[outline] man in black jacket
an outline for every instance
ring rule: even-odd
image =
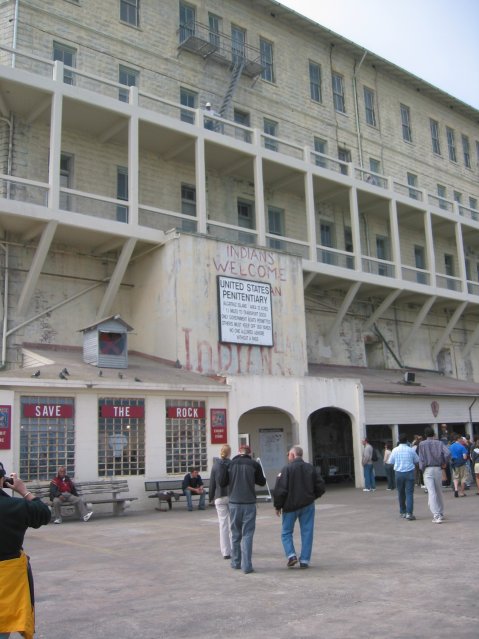
[[[293,535],[296,519],[299,519],[301,538],[301,553],[299,559],[301,568],[308,568],[311,558],[314,530],[315,506],[314,501],[325,492],[324,483],[318,471],[310,464],[303,460],[303,451],[301,447],[296,445],[291,448],[288,454],[289,464],[282,469],[277,478],[274,490],[274,506],[279,517],[282,512],[282,541],[285,553],[288,560],[287,567],[293,567],[299,562],[294,546]]]
[[[223,466],[220,470],[219,482],[220,486],[228,486],[231,531],[232,537],[232,547],[231,566],[235,569],[242,569],[245,574],[254,572],[252,564],[252,552],[256,518],[256,499],[255,484],[263,486],[267,483],[260,464],[251,457],[250,446],[244,445],[239,448],[239,454],[233,458],[228,466]]]
[[[0,463],[0,604],[0,637],[8,637],[13,632],[19,632],[25,637],[33,637],[34,627],[34,609],[33,582],[29,565],[28,559],[22,548],[25,534],[28,527],[36,528],[48,524],[51,518],[50,508],[28,490],[23,481],[14,475],[7,477],[3,464]],[[7,487],[20,495],[12,498],[5,491]]]

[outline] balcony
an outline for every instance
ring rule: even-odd
[[[200,56],[204,58],[210,58],[223,65],[232,68],[240,64],[244,65],[241,72],[250,77],[256,77],[265,69],[261,63],[260,50],[245,43],[233,41],[231,37],[224,33],[211,31],[209,27],[198,22],[181,25],[178,31],[179,41],[178,48]]]

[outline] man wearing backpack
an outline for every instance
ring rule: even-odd
[[[365,487],[362,492],[374,492],[376,488],[375,478],[373,464],[373,458],[374,452],[373,448],[365,437],[362,442],[363,446],[362,461],[364,475]]]

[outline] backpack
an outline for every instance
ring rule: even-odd
[[[376,462],[378,461],[378,457],[376,448],[373,448],[372,456],[371,460],[374,462]]]

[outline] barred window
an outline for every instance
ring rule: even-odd
[[[25,481],[52,479],[60,466],[65,466],[69,475],[74,477],[75,471],[75,441],[74,398],[26,396],[21,398],[20,445],[19,476]]]
[[[123,475],[128,476],[145,474],[145,436],[144,399],[100,398],[99,404],[98,453],[98,476],[114,476]]]
[[[166,420],[166,469],[168,474],[184,474],[192,467],[196,467],[201,472],[207,470],[207,446],[206,431],[205,402],[201,401],[177,400],[166,400],[167,413]],[[170,417],[170,409],[176,408],[197,409],[200,417],[189,416],[183,417]],[[194,415],[195,410],[185,410],[184,415]]]

